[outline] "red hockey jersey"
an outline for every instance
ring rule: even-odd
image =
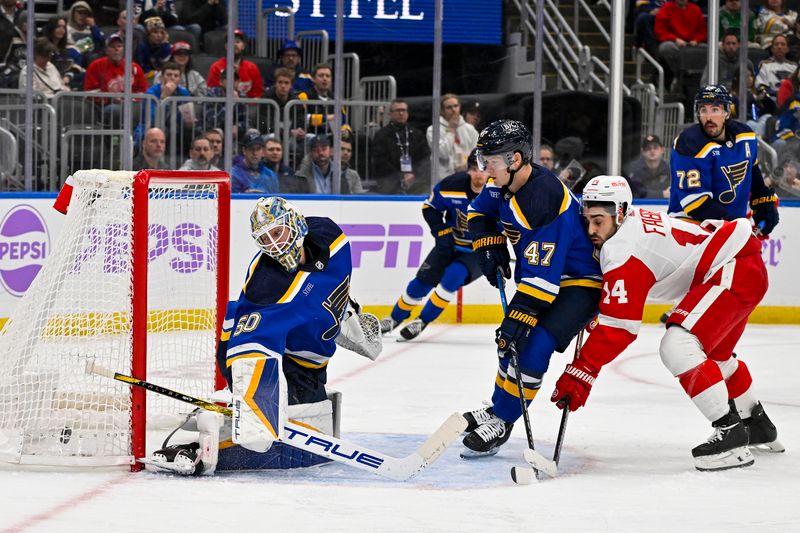
[[[671,217],[662,212],[654,212],[643,209],[632,209],[615,235],[604,244],[599,255],[603,275],[602,296],[598,323],[581,350],[580,358],[598,369],[618,356],[638,335],[645,303],[648,298],[670,301],[678,301],[694,286],[710,278],[742,249],[752,235],[752,226],[746,218],[732,221],[706,221],[702,226]]]

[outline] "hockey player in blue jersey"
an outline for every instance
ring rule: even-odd
[[[538,392],[553,351],[563,351],[598,310],[601,272],[582,222],[579,202],[552,172],[531,162],[532,151],[530,133],[521,122],[501,119],[491,124],[481,132],[477,145],[477,161],[493,177],[468,209],[468,226],[473,238],[473,248],[480,258],[482,271],[490,283],[496,287],[498,268],[506,279],[511,277],[510,258],[506,242],[510,241],[517,259],[514,274],[517,289],[508,305],[506,315],[496,332],[499,360],[491,406],[465,413],[468,433],[463,440],[465,457],[491,455],[508,439],[514,422],[522,415],[517,380],[521,378],[526,401],[530,402]],[[522,376],[517,376],[508,361],[512,344],[518,352]],[[497,231],[498,220],[502,224],[503,232]]]
[[[768,236],[778,223],[777,197],[774,191],[766,185],[758,164],[758,142],[756,134],[746,125],[733,119],[731,115],[732,97],[723,85],[711,85],[703,88],[697,93],[694,102],[698,122],[685,130],[675,139],[670,159],[671,179],[669,215],[701,221],[712,219],[733,220],[747,215],[748,205],[753,211],[753,220],[762,236]]]
[[[335,434],[338,425],[336,397],[329,399],[326,389],[327,366],[339,343],[354,348],[338,340],[340,333],[365,348],[359,352],[373,360],[380,351],[379,324],[373,316],[378,345],[366,341],[358,323],[357,305],[349,297],[352,267],[349,243],[340,227],[330,219],[322,217],[304,217],[296,207],[278,196],[258,200],[250,218],[252,235],[260,250],[250,263],[238,302],[230,302],[218,348],[218,364],[232,392],[233,422],[225,428],[218,413],[201,411],[195,416],[201,442],[187,445],[174,445],[157,451],[154,456],[187,467],[181,473],[211,473],[215,470],[244,470],[311,466],[328,460],[283,444],[284,421],[289,417],[313,427],[324,433]]]
[[[471,201],[476,198],[486,183],[488,174],[478,168],[474,149],[467,159],[467,170],[450,175],[437,184],[429,198],[423,203],[422,214],[435,240],[435,245],[418,270],[415,277],[407,286],[395,305],[390,316],[381,320],[382,333],[388,333],[409,317],[414,309],[431,293],[418,317],[401,329],[399,333],[403,340],[413,339],[443,312],[460,287],[468,284],[482,275],[478,259],[472,251],[472,239],[467,226],[467,209]]]

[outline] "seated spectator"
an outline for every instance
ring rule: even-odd
[[[154,96],[159,102],[170,97],[189,97],[190,95],[187,89],[180,85],[181,70],[177,64],[172,62],[166,62],[161,69],[160,81],[145,92]],[[171,134],[170,126],[174,123],[180,138],[189,138],[191,135],[180,135],[184,130],[191,131],[195,124],[193,103],[185,101],[181,103],[161,106],[164,110],[163,123],[166,129],[166,134]],[[144,123],[155,124],[157,107],[153,102],[149,102],[149,121],[143,121],[136,129],[144,128]],[[172,114],[175,109],[179,111],[173,120]],[[135,134],[137,144],[142,136]]]
[[[270,69],[269,83],[274,84],[277,79],[277,69],[281,68],[290,70],[294,74],[293,81],[292,90],[297,93],[309,91],[313,86],[313,79],[311,73],[300,65],[302,51],[295,41],[290,40],[286,40],[278,53],[277,63]]]
[[[166,28],[170,28],[189,31],[199,39],[202,33],[200,25],[196,24],[182,24],[177,13],[174,0],[134,0],[134,17],[137,22],[146,21],[152,17],[159,17],[163,22]]]
[[[367,192],[363,186],[361,178],[358,172],[349,165],[352,158],[353,152],[352,142],[349,140],[341,139],[340,143],[341,147],[341,154],[342,180],[347,183],[350,194],[363,194]]]
[[[218,128],[223,131],[225,124],[225,102],[222,101],[218,102],[207,102],[204,106],[202,122],[199,126],[202,132],[210,128]],[[236,139],[240,129],[242,133],[248,129],[247,108],[244,103],[238,103],[234,105],[234,128],[233,135]],[[206,96],[216,98],[224,98],[226,95],[226,86],[227,70],[222,70],[219,74],[219,85],[215,87],[208,87]],[[234,71],[234,80],[233,84],[235,97],[243,97],[238,73]]]
[[[640,156],[630,166],[628,173],[628,180],[635,198],[669,198],[669,191],[671,182],[669,165],[664,158],[664,147],[660,139],[654,135],[648,135],[643,139]]]
[[[770,48],[770,57],[764,60],[759,64],[755,82],[756,89],[765,88],[769,96],[776,97],[779,88],[782,81],[787,78],[797,69],[798,65],[796,62],[790,60],[786,57],[788,53],[788,41],[786,37],[782,35],[775,35]]]
[[[778,197],[784,199],[796,199],[800,198],[800,162],[794,159],[790,159],[783,162],[783,163],[776,172],[777,175],[773,178],[773,186]]]
[[[273,85],[265,91],[263,98],[276,102],[278,109],[278,123],[283,116],[283,112],[286,105],[290,100],[299,100],[299,95],[292,90],[292,85],[294,76],[294,72],[286,68],[279,68],[274,71],[275,81]],[[259,111],[259,124],[258,129],[261,131],[272,131],[271,125],[275,122],[270,120],[270,112],[274,112],[274,108],[266,104],[261,104]],[[304,132],[294,121],[291,127],[293,137],[301,137]],[[297,119],[298,113],[293,113],[293,118]]]
[[[32,79],[33,90],[42,93],[49,98],[60,92],[70,90],[69,86],[65,84],[58,70],[50,60],[54,52],[55,48],[47,38],[41,37],[34,40],[34,54],[33,61],[34,67]],[[27,66],[23,66],[20,73],[19,84],[19,88],[23,90],[26,88],[27,76]]]
[[[634,24],[634,45],[638,48],[642,48],[654,58],[657,54],[657,50],[658,42],[655,36],[654,29],[656,16],[660,8],[663,4],[665,0],[638,0],[636,3],[636,14]]]
[[[555,165],[555,153],[553,147],[547,144],[542,144],[539,150],[539,165],[548,169],[552,171]]]
[[[247,38],[243,31],[237,29],[234,33],[234,65],[239,77],[239,92],[250,98],[259,98],[264,94],[263,81],[258,67],[253,63],[243,58],[247,40]],[[222,57],[211,65],[207,79],[208,88],[214,88],[219,86],[221,82],[220,77],[220,73],[226,69],[226,58]]]
[[[703,13],[697,5],[685,0],[670,0],[659,9],[655,19],[654,31],[658,46],[658,53],[667,65],[670,72],[667,77],[674,76],[673,81],[677,79],[681,66],[681,49],[687,47],[695,47],[703,45],[707,38],[707,27]],[[677,89],[677,85],[672,85],[672,89]]]
[[[266,141],[257,130],[249,130],[244,136],[242,146],[242,153],[234,157],[232,164],[231,179],[231,193],[259,193],[276,194],[280,192],[278,178],[263,160]]]
[[[95,23],[92,9],[88,3],[82,0],[74,3],[69,9],[67,19],[67,44],[75,47],[84,58],[83,64],[87,64],[92,60],[102,53],[103,43],[105,37],[101,29]]]
[[[186,160],[179,170],[203,171],[214,170],[221,170],[210,163],[213,154],[208,140],[203,137],[197,137],[191,142],[190,153],[190,158]]]
[[[784,0],[766,0],[758,14],[754,24],[762,47],[766,49],[771,46],[775,36],[786,34],[792,32],[795,23],[797,19],[797,13],[792,10],[786,11],[784,7]]]
[[[740,42],[738,29],[728,29],[722,38],[720,52],[718,56],[718,74],[717,83],[727,87],[731,87],[733,75],[739,72],[739,54]],[[707,64],[701,78],[701,86],[706,86],[708,83],[708,66]],[[752,70],[753,66],[752,62],[748,60],[748,68]]]
[[[767,95],[767,90],[763,87],[756,89],[754,85],[754,81],[755,77],[752,70],[748,70],[747,75],[747,97],[745,102],[746,108],[746,122],[758,135],[764,137],[766,122],[769,118],[777,113],[777,107],[775,101]],[[732,116],[738,117],[738,111],[740,103],[739,93],[738,95],[740,75],[737,71],[733,77],[730,92],[733,98]]]
[[[332,92],[333,76],[332,66],[323,63],[316,65],[312,71],[313,86],[309,90],[299,93],[299,99],[325,102],[333,100],[334,96]],[[330,124],[335,117],[332,105],[312,104],[305,109],[305,124],[302,129],[304,133],[331,135]],[[302,110],[295,107],[295,116],[289,118],[293,125],[301,123],[296,115]],[[342,124],[346,123],[346,111],[342,109]]]
[[[211,164],[220,168],[223,166],[223,153],[224,137],[223,130],[219,128],[209,128],[204,131],[203,135],[209,142],[212,149],[212,155]]]
[[[136,171],[146,169],[169,170],[172,168],[164,159],[164,155],[166,146],[166,138],[164,132],[158,128],[154,127],[148,130],[144,135],[144,139],[142,143],[141,152],[133,159],[132,166],[132,170]]]
[[[16,0],[0,0],[0,65],[4,64],[7,53],[12,41],[17,35],[17,21],[20,17],[21,10],[18,6]]]
[[[218,29],[226,28],[227,22],[227,12],[225,0],[184,0],[179,14],[181,22],[189,29],[193,25],[199,26],[202,34]]]
[[[184,87],[189,91],[190,95],[195,97],[206,96],[207,92],[207,86],[206,81],[198,71],[193,69],[191,56],[193,51],[190,44],[184,41],[180,41],[173,44],[171,48],[172,54],[172,61],[181,69],[180,81],[180,85]],[[154,77],[154,83],[160,83],[160,72]]]
[[[741,11],[741,0],[725,0],[719,11],[719,34],[724,35],[730,30],[734,30],[738,36],[740,33],[742,16]],[[755,21],[756,17],[751,9],[748,16],[748,46],[757,45],[756,38]],[[750,3],[751,8],[754,4]]]
[[[290,194],[294,193],[297,194],[309,192],[307,183],[304,179],[296,177],[293,169],[283,163],[283,148],[279,139],[274,135],[269,135],[265,137],[265,156],[264,161],[268,168],[278,177],[280,192]]]
[[[20,71],[26,61],[27,55],[26,31],[27,25],[27,11],[15,11],[11,16],[15,19],[14,23],[0,15],[0,53],[0,88],[18,89]]]
[[[454,173],[467,170],[467,157],[477,144],[478,132],[473,126],[465,121],[460,113],[460,101],[457,95],[448,93],[441,96],[440,102],[439,125],[438,178],[440,180]],[[432,150],[433,130],[433,124],[427,128],[426,137],[428,144]]]
[[[302,161],[295,175],[306,181],[308,190],[311,194],[334,194],[333,179],[334,175],[331,150],[331,141],[327,135],[316,135],[308,143],[309,154]],[[342,172],[340,183],[340,194],[351,194],[349,186],[345,178],[344,172]]]
[[[375,191],[381,194],[398,194],[410,191],[409,194],[426,193],[430,191],[430,150],[424,135],[420,130],[409,124],[409,106],[405,100],[395,99],[389,105],[390,122],[375,133],[371,143],[371,163],[376,184]]]
[[[163,22],[160,17],[150,17],[144,21],[146,35],[144,41],[140,42],[137,48],[134,58],[140,65],[144,71],[147,80],[153,80],[154,76],[171,57],[172,48],[168,40],[168,35]]]
[[[53,55],[50,60],[58,70],[64,84],[77,89],[83,86],[83,82],[84,71],[83,64],[83,56],[73,47],[67,47],[66,28],[66,19],[61,16],[55,16],[49,18],[43,29],[43,36],[53,44]]]
[[[472,101],[464,105],[462,112],[465,122],[472,125],[476,130],[480,132],[482,128],[482,113],[480,107],[480,102],[476,101]]]
[[[87,69],[84,80],[84,90],[117,93],[124,93],[124,51],[123,42],[119,34],[113,34],[106,40],[106,56],[97,59],[90,63]],[[121,109],[120,98],[110,102],[103,98],[96,101],[103,106],[103,115],[105,124],[114,127],[119,127],[121,116]],[[144,93],[148,88],[142,69],[138,64],[134,62],[131,69],[132,75],[132,82],[131,93]]]

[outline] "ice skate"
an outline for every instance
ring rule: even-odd
[[[410,322],[403,328],[399,331],[401,338],[397,341],[400,342],[411,340],[415,338],[427,327],[428,323],[424,322],[420,319],[415,319]]]
[[[144,464],[148,464],[160,469],[165,470],[183,475],[200,475],[203,470],[203,463],[198,458],[197,454],[199,447],[199,443],[193,443],[171,445],[155,451],[151,457],[138,459],[138,461]]]
[[[777,429],[766,414],[760,401],[752,410],[751,416],[742,420],[749,437],[748,444],[751,448],[761,451],[775,453],[784,452],[785,448],[777,439]]]
[[[467,434],[462,441],[465,447],[461,454],[461,458],[470,459],[495,455],[510,436],[513,424],[506,422],[492,413],[490,419],[477,427],[477,428]]]
[[[476,429],[481,425],[489,421],[494,417],[491,405],[486,405],[486,406],[467,412],[462,415],[467,421],[468,424],[465,430],[466,433],[470,433]]]
[[[380,320],[381,333],[386,334],[390,332],[397,327],[399,323],[389,316],[390,317],[385,317]]]
[[[698,470],[707,471],[722,470],[749,466],[754,463],[754,459],[748,447],[748,434],[743,423],[735,411],[731,411],[726,415],[713,423],[714,432],[709,438],[707,442],[697,446],[691,451],[695,461],[695,466]]]

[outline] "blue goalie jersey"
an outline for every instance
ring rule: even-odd
[[[332,220],[322,217],[306,217],[309,229],[303,247],[311,251],[311,258],[294,273],[289,273],[277,262],[260,252],[252,261],[238,301],[229,303],[218,352],[219,366],[230,384],[229,367],[236,358],[263,355],[269,357],[288,357],[298,364],[308,368],[323,368],[337,349],[335,342],[348,301],[352,268],[350,245],[341,229]]]
[[[705,134],[700,124],[694,124],[675,139],[670,159],[671,183],[668,213],[672,216],[702,220],[708,216],[699,215],[708,209],[707,201],[716,203],[712,218],[732,219],[746,216],[753,182],[764,183],[758,164],[758,143],[756,135],[746,124],[730,119],[725,126],[726,140],[722,142],[713,141]]]
[[[467,212],[470,202],[479,195],[472,190],[470,183],[470,178],[467,172],[458,172],[447,177],[437,184],[429,197],[423,204],[423,216],[433,231],[437,230],[437,226],[442,225],[442,214],[444,214],[444,226],[453,228],[453,234],[456,245],[472,248],[472,237],[469,232],[467,221]]]
[[[499,220],[517,258],[514,275],[518,291],[538,300],[538,307],[547,307],[554,301],[561,287],[570,286],[601,287],[601,275],[600,266],[584,227],[580,212],[580,203],[558,178],[545,168],[533,164],[533,172],[528,182],[515,194],[506,193],[491,180],[470,206],[468,216],[470,221],[477,217],[485,217]]]

